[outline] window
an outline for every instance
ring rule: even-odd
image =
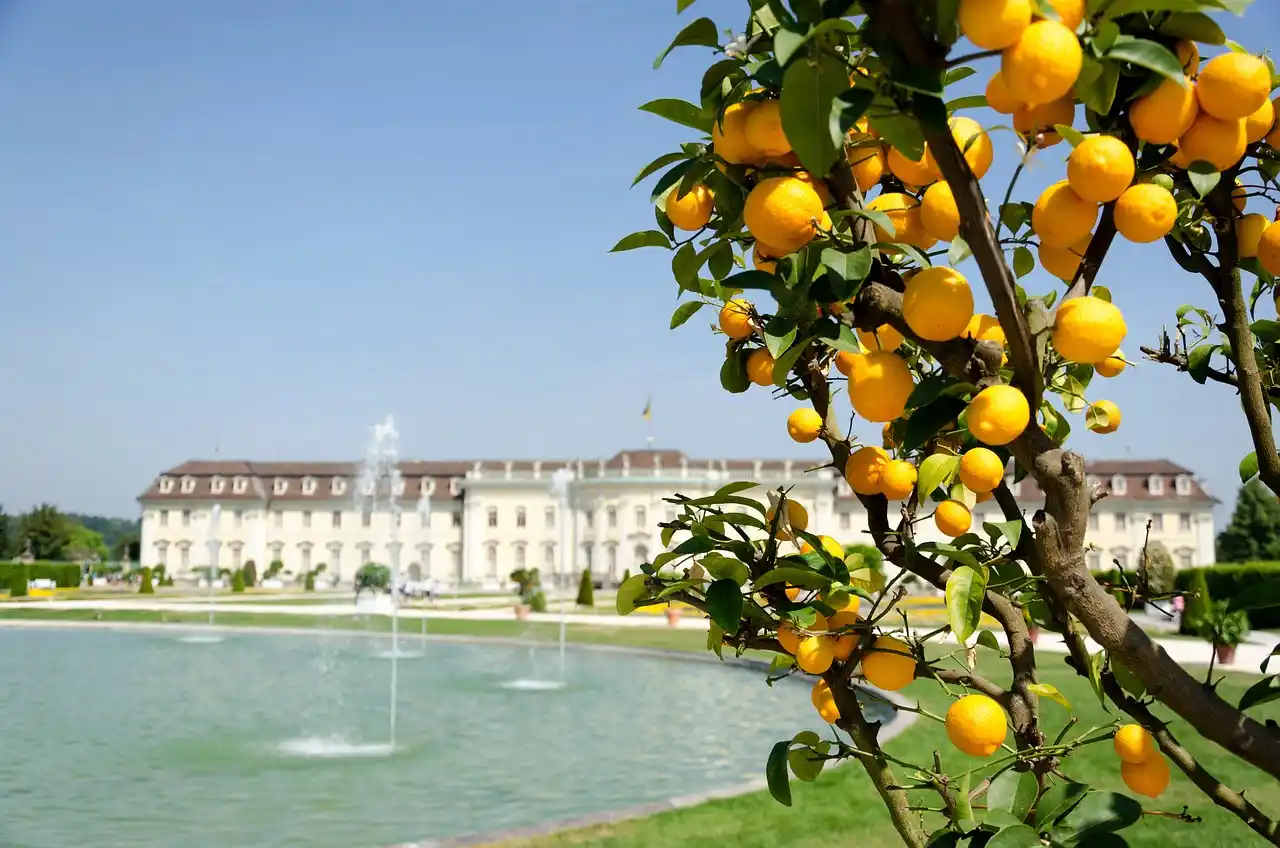
[[[1094,531],[1100,531],[1100,516],[1096,513],[1090,513],[1088,520],[1088,529]]]
[[[304,573],[311,571],[311,551],[310,544],[301,548],[301,568]]]
[[[315,479],[311,477],[307,477],[303,479],[302,488],[302,494],[307,496],[312,495],[315,493],[317,486]]]
[[[618,515],[616,507],[611,506],[607,508],[607,523],[609,528],[616,528],[618,521]]]
[[[637,506],[635,509],[635,516],[636,526],[639,530],[645,528],[647,524],[647,512],[645,506]]]
[[[1127,531],[1127,513],[1120,512],[1115,514],[1115,531]]]
[[[362,513],[362,527],[366,528],[371,527],[372,519],[372,512],[366,509]]]
[[[340,529],[342,525],[342,515],[341,511],[333,511],[331,515],[331,527],[334,529]]]
[[[273,493],[276,495],[282,495],[287,492],[288,482],[285,478],[279,477],[274,479],[273,488]]]
[[[497,572],[497,545],[492,543],[487,545],[486,556],[490,576],[496,576]]]
[[[163,509],[159,511],[159,522],[160,526],[164,527],[168,527],[168,515],[169,513],[167,509]]]
[[[424,509],[419,512],[420,522],[420,528],[429,529],[431,525],[431,515],[429,509]]]
[[[311,528],[311,520],[312,514],[310,510],[304,510],[302,513],[302,524],[303,528]]]
[[[489,528],[496,528],[498,525],[498,510],[491,506],[487,511],[487,523]]]
[[[232,546],[231,550],[232,556],[232,568],[233,572],[239,570],[242,564],[242,547],[238,544]]]
[[[173,487],[173,480],[169,478],[161,478],[159,485],[160,492],[166,494],[171,492]]]
[[[1179,530],[1183,532],[1190,532],[1192,529],[1192,516],[1188,513],[1183,513],[1179,515]]]
[[[185,571],[190,568],[190,546],[185,544],[180,546],[180,561],[181,569]]]
[[[554,570],[555,560],[555,550],[554,545],[548,544],[544,546],[544,568],[548,571]]]
[[[334,495],[341,495],[345,493],[346,487],[346,482],[345,478],[339,477],[333,477],[331,480],[331,493]]]
[[[617,553],[617,545],[611,545],[607,547],[608,571],[611,576],[615,574],[617,570],[617,564],[618,560]]]
[[[191,510],[182,510],[182,527],[189,527],[191,520]]]
[[[237,494],[243,494],[247,488],[247,479],[241,475],[234,478],[233,485],[233,492]]]
[[[851,515],[847,512],[841,512],[839,516],[839,527],[843,530],[848,530],[851,526]]]
[[[546,529],[554,529],[555,525],[555,507],[547,507],[544,511],[544,520]]]
[[[1153,475],[1148,478],[1148,488],[1151,494],[1155,496],[1162,496],[1164,493],[1164,482],[1163,478],[1157,475]]]
[[[516,511],[516,526],[523,529],[526,525],[526,510],[522,507],[518,507]]]
[[[1126,478],[1122,475],[1114,475],[1111,480],[1111,490],[1112,494],[1122,496],[1126,494],[1127,490],[1127,483]]]
[[[210,488],[212,494],[222,494],[225,486],[225,482],[223,478],[218,476],[212,477]]]
[[[242,527],[243,519],[243,510],[234,510],[233,517],[234,527],[238,529]]]
[[[454,528],[462,528],[462,514],[458,511],[453,511],[451,514],[451,526]]]
[[[1087,554],[1087,558],[1088,568],[1092,571],[1096,571],[1101,570],[1101,559],[1100,554],[1096,551],[1089,551]]]
[[[1151,517],[1151,526],[1153,531],[1158,532],[1163,532],[1164,529],[1163,514],[1157,513],[1153,513]]]
[[[1183,548],[1185,549],[1179,549],[1177,553],[1178,564],[1180,568],[1190,568],[1192,565],[1192,550]]]
[[[458,478],[451,478],[449,484],[450,495],[455,497],[461,494],[461,480]]]
[[[283,514],[282,510],[273,510],[273,524],[276,529],[281,529],[283,522]]]
[[[435,482],[434,478],[428,477],[422,477],[419,486],[421,494],[430,496],[435,490]]]
[[[526,557],[526,550],[524,545],[517,545],[515,548],[515,561],[517,569],[522,569],[525,567]]]
[[[195,478],[188,476],[184,476],[181,482],[181,489],[182,493],[187,494],[192,493],[195,488]]]
[[[1178,495],[1183,496],[1190,495],[1192,491],[1191,478],[1185,475],[1179,475],[1175,481],[1175,490]]]
[[[593,569],[593,547],[590,543],[583,544],[583,551],[585,566],[589,572]]]

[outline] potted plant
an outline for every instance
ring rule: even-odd
[[[1246,612],[1240,610],[1228,611],[1228,601],[1215,601],[1199,619],[1198,628],[1200,636],[1213,645],[1217,661],[1221,664],[1229,665],[1234,662],[1237,646],[1244,641],[1249,631],[1249,622]]]
[[[514,607],[516,618],[520,620],[526,620],[531,611],[546,611],[546,602],[540,583],[540,573],[538,569],[521,569],[514,570],[510,575],[510,579],[516,583],[519,601]]]

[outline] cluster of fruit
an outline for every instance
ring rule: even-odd
[[[1153,798],[1159,797],[1170,781],[1169,766],[1155,744],[1149,732],[1139,724],[1127,724],[1118,729],[1113,740],[1114,749],[1121,762],[1121,775],[1124,782],[1132,791]]]

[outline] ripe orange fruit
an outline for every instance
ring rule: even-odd
[[[882,635],[875,640],[869,650],[862,658],[861,664],[863,676],[872,685],[883,690],[894,691],[902,689],[914,679],[916,663],[909,646],[904,642],[889,635]]]
[[[738,299],[732,299],[724,305],[719,314],[719,328],[731,339],[744,339],[750,337],[754,332],[754,327],[751,321],[750,312],[753,306],[749,301]]]
[[[971,513],[964,503],[956,500],[946,500],[938,505],[934,515],[935,525],[941,533],[950,538],[964,534],[970,529],[972,522]]]
[[[1197,161],[1208,162],[1220,171],[1230,168],[1243,157],[1247,147],[1245,131],[1245,123],[1242,119],[1222,120],[1202,111],[1196,118],[1189,129],[1178,140],[1178,150],[1172,160],[1174,164],[1184,168]]]
[[[1032,7],[1030,0],[961,0],[958,12],[958,22],[963,33],[973,44],[983,50],[1001,50],[1015,43],[1031,23]]]
[[[1032,216],[1032,224],[1042,244],[1055,248],[1065,248],[1079,241],[1092,232],[1098,213],[1098,204],[1079,197],[1071,188],[1066,180],[1053,184],[1042,193],[1034,205]]]
[[[677,196],[679,190],[673,190],[667,198],[665,211],[674,226],[684,231],[695,231],[704,227],[709,221],[714,209],[714,195],[705,185],[698,184],[693,187],[681,197]]]
[[[1014,44],[1004,50],[1002,61],[1002,71],[1012,94],[1029,105],[1047,103],[1068,95],[1080,74],[1083,62],[1083,54],[1079,41],[1073,31],[1060,22],[1043,20],[1032,23]]]
[[[760,243],[757,241],[752,250],[752,262],[754,269],[770,273],[776,273],[777,259],[769,256],[767,249],[763,249]]]
[[[985,447],[976,447],[970,449],[963,454],[959,465],[958,474],[963,485],[971,491],[980,494],[992,491],[1000,485],[1005,476],[1005,466],[996,453]]]
[[[1078,271],[1081,261],[1087,250],[1092,238],[1091,233],[1067,248],[1052,248],[1041,245],[1038,252],[1042,267],[1052,275],[1066,282],[1073,282]]]
[[[1264,100],[1263,104],[1246,119],[1246,141],[1251,144],[1261,141],[1270,133],[1275,124],[1276,114],[1274,105],[1271,100]]]
[[[957,749],[971,756],[988,757],[1001,747],[1007,735],[1006,714],[995,700],[985,695],[971,694],[960,698],[950,705],[945,718],[945,725],[948,736]]]
[[[993,446],[1002,446],[1010,443],[1023,432],[1030,420],[1030,409],[1025,395],[1013,386],[995,385],[982,390],[969,403],[966,414],[967,425],[971,433],[982,443]]]
[[[743,210],[744,223],[752,236],[786,253],[793,252],[812,240],[825,213],[820,196],[809,181],[792,176],[767,178],[755,186],[748,195]]]
[[[744,124],[744,131],[747,142],[761,154],[767,157],[780,157],[792,152],[792,147],[783,130],[780,113],[780,104],[778,100],[771,99],[758,102],[756,107],[748,116]]]
[[[790,499],[786,499],[786,518],[792,530],[799,531],[805,531],[808,526],[809,517],[806,509],[799,503]],[[791,534],[786,531],[780,522],[777,537],[785,540],[791,538]],[[766,513],[766,525],[773,526],[775,512],[771,507]]]
[[[1280,122],[1277,122],[1277,126],[1272,129],[1266,137],[1266,143],[1273,148],[1280,149]],[[1277,115],[1280,115],[1280,96],[1272,101],[1273,108]]]
[[[1006,336],[997,318],[990,315],[975,313],[967,324],[963,336],[978,341],[987,341],[994,342],[1003,348],[1007,341]]]
[[[1133,154],[1124,142],[1113,136],[1094,135],[1088,137],[1074,148],[1068,160],[1067,167],[1068,183],[1073,191],[1082,199],[1097,203],[1106,203],[1118,198],[1133,182],[1136,166]]]
[[[1116,404],[1108,400],[1101,400],[1093,403],[1089,406],[1086,416],[1087,428],[1098,434],[1108,434],[1116,431],[1120,427],[1122,417],[1121,412]]]
[[[885,324],[878,327],[873,331],[855,330],[856,336],[861,344],[866,350],[873,351],[879,350],[888,351],[894,351],[904,342],[904,336],[892,326]]]
[[[1184,73],[1193,78],[1197,75],[1200,61],[1200,56],[1198,48],[1194,42],[1183,40],[1176,44],[1175,51],[1180,61]]]
[[[1208,61],[1199,73],[1197,83],[1197,95],[1202,109],[1214,117],[1227,121],[1243,119],[1254,113],[1269,96],[1271,89],[1271,78],[1269,69],[1264,61],[1255,56],[1230,51]]]
[[[1122,354],[1118,351],[1100,362],[1095,364],[1094,367],[1099,376],[1106,378],[1112,378],[1117,376],[1123,372],[1128,365]]]
[[[1127,332],[1127,327],[1121,311],[1113,304],[1092,295],[1068,299],[1060,305],[1056,314],[1052,337],[1054,347],[1066,361],[1090,364],[1102,361],[1113,353],[1122,342]]]
[[[822,417],[813,409],[808,407],[803,407],[792,412],[787,421],[787,428],[789,436],[795,441],[801,443],[809,443],[817,439],[821,432],[823,425]]]
[[[920,271],[906,283],[902,306],[903,316],[912,331],[922,338],[933,341],[946,341],[957,337],[963,332],[973,314],[973,296],[967,279],[952,267],[934,266]]]
[[[890,148],[887,157],[887,163],[891,172],[907,185],[920,186],[928,185],[938,179],[939,175],[930,164],[927,149],[918,160],[910,160],[900,151],[896,148]]]
[[[1249,214],[1236,220],[1236,229],[1239,258],[1247,258],[1257,256],[1262,235],[1272,222],[1264,215],[1258,214]]]
[[[870,148],[850,148],[847,153],[854,179],[860,191],[865,193],[879,183],[887,169],[887,155],[883,146],[878,146]]]
[[[1273,275],[1280,275],[1280,223],[1271,223],[1263,232],[1258,241],[1257,256],[1260,263],[1267,272]]]
[[[1074,122],[1075,104],[1073,97],[1068,96],[1043,104],[1032,106],[1023,105],[1013,113],[1013,125],[1016,131],[1037,142],[1037,147],[1043,149],[1058,144],[1062,139],[1055,129],[1057,125],[1071,126]]]
[[[1005,82],[1002,72],[997,70],[989,80],[985,91],[989,107],[1000,114],[1013,115],[1026,105],[1013,95]]]
[[[822,535],[818,537],[824,550],[834,557],[839,558],[844,558],[844,547],[839,541],[830,536]],[[802,554],[812,553],[814,549],[807,541],[800,545],[799,552]],[[813,630],[825,630],[826,626],[825,619],[819,616],[820,626],[815,625]]]
[[[878,225],[874,226],[875,238],[880,242],[901,242],[925,249],[932,245],[932,240],[924,228],[920,211],[920,202],[910,195],[898,192],[890,192],[879,195],[867,204],[867,209],[884,213],[894,228],[893,232],[887,232]]]
[[[752,111],[759,106],[760,101],[741,101],[727,106],[720,120],[713,123],[712,132],[712,151],[725,161],[734,164],[752,164],[762,161],[762,156],[747,140],[745,132],[746,122]]]
[[[811,699],[815,708],[824,721],[830,724],[836,723],[841,718],[836,704],[834,695],[828,683],[823,679],[819,679],[815,684],[811,693]]]
[[[970,118],[961,116],[950,118],[949,125],[952,136],[974,175],[980,179],[988,172],[993,160],[993,147],[990,137],[978,122]],[[926,145],[924,157],[926,165],[936,179],[941,179],[941,169]]]
[[[1187,78],[1185,86],[1173,80],[1165,80],[1152,92],[1137,100],[1131,106],[1129,112],[1130,123],[1137,137],[1142,141],[1155,144],[1168,144],[1176,142],[1193,124],[1200,112],[1195,86]]]
[[[1248,199],[1248,190],[1237,178],[1232,193],[1233,205],[1238,213],[1243,214],[1247,205]]]
[[[802,636],[794,624],[788,620],[784,620],[779,626],[777,630],[776,637],[780,644],[787,653],[794,655],[799,646]]]
[[[890,500],[903,500],[909,497],[915,486],[917,478],[916,467],[906,460],[897,459],[888,461],[883,468],[881,477],[882,487],[882,493]]]
[[[1049,4],[1057,13],[1063,24],[1074,32],[1084,19],[1086,10],[1085,0],[1048,0]]]
[[[834,640],[826,636],[818,635],[812,635],[802,638],[794,656],[797,665],[801,670],[811,674],[822,674],[830,668],[834,659]]]
[[[952,190],[947,182],[940,180],[929,187],[923,195],[920,206],[921,223],[928,234],[939,241],[951,242],[959,235],[960,215]]]
[[[902,415],[907,401],[915,386],[914,377],[905,361],[893,352],[874,351],[853,357],[847,390],[852,405],[856,413],[869,421],[879,423],[894,420]]]
[[[845,478],[855,492],[864,495],[881,494],[883,471],[889,460],[888,454],[881,448],[874,446],[865,446],[853,452],[846,463]]]
[[[751,382],[759,386],[773,386],[775,360],[764,347],[753,351],[748,355],[745,367],[748,378]]]
[[[1113,745],[1117,755],[1123,762],[1134,763],[1141,763],[1159,755],[1150,733],[1139,724],[1127,724],[1118,729],[1113,739]]]
[[[1168,765],[1164,758],[1158,754],[1140,763],[1121,762],[1121,775],[1125,784],[1133,792],[1153,798],[1157,797],[1167,788],[1170,778],[1170,773]]]
[[[1119,197],[1114,208],[1114,217],[1117,231],[1128,240],[1137,243],[1148,243],[1161,239],[1172,230],[1176,222],[1178,211],[1177,203],[1171,192],[1161,186],[1150,183],[1141,183],[1127,188]]]
[[[843,610],[839,611],[828,619],[827,624],[831,631],[837,631],[855,624],[858,620],[857,610],[859,605],[857,595],[848,595],[853,601]],[[836,660],[843,661],[848,660],[857,644],[858,638],[855,633],[847,633],[841,634],[833,632],[834,644],[833,652]]]

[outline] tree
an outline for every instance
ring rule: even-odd
[[[19,548],[25,548],[29,545],[32,554],[36,560],[61,560],[72,535],[72,524],[51,504],[42,504],[21,517],[19,525]]]
[[[244,565],[242,569],[244,583],[246,588],[254,588],[257,579],[256,566],[253,560],[248,560]]]
[[[62,556],[71,561],[103,561],[108,558],[109,552],[101,534],[78,524],[70,523],[70,531],[62,552]]]
[[[590,608],[594,606],[594,591],[592,575],[589,568],[584,568],[582,572],[576,602],[577,605]]]
[[[368,589],[375,592],[386,589],[390,584],[391,575],[389,567],[373,563],[366,563],[357,570],[354,579],[355,594],[357,599],[363,590]]]
[[[743,35],[720,50],[720,27],[708,17],[689,22],[666,50],[693,45],[718,48],[707,72],[688,81],[699,102],[660,98],[641,108],[701,134],[642,168],[637,183],[653,174],[656,227],[626,236],[613,249],[667,248],[681,302],[669,323],[675,329],[710,305],[725,345],[719,380],[731,394],[759,386],[800,405],[786,420],[793,440],[822,446],[866,508],[871,539],[887,565],[946,592],[950,629],[961,641],[974,639],[983,612],[1005,630],[1009,669],[996,684],[953,653],[937,655],[894,623],[899,592],[836,541],[790,526],[802,549],[757,534],[785,491],[750,498],[748,481],[735,481],[713,494],[671,499],[683,512],[663,527],[671,548],[618,592],[618,610],[679,601],[708,612],[713,650],[772,650],[815,679],[814,704],[843,733],[839,745],[804,736],[776,744],[766,769],[774,796],[789,804],[788,769],[812,780],[829,754],[861,763],[906,845],[984,844],[999,826],[1001,844],[1034,844],[1041,830],[1022,823],[1036,804],[1085,797],[1062,779],[1060,766],[1079,746],[1110,742],[1112,733],[1045,735],[1029,625],[1062,634],[1072,667],[1136,727],[1128,734],[1147,743],[1123,779],[1134,792],[1160,795],[1170,762],[1211,800],[1278,845],[1280,822],[1211,775],[1170,730],[1164,715],[1175,713],[1210,743],[1280,778],[1280,737],[1174,663],[1089,574],[1084,543],[1095,494],[1082,455],[1068,446],[1073,420],[1102,435],[1122,426],[1122,410],[1106,398],[1106,381],[1126,372],[1124,305],[1143,303],[1133,286],[1113,294],[1095,281],[1117,237],[1169,255],[1182,271],[1207,283],[1210,309],[1184,305],[1170,321],[1176,329],[1141,349],[1150,360],[1236,390],[1254,444],[1239,472],[1280,494],[1280,465],[1269,414],[1280,366],[1280,324],[1252,314],[1280,271],[1280,223],[1243,212],[1251,197],[1280,200],[1280,131],[1273,130],[1272,67],[1255,55],[1231,49],[1201,65],[1194,37],[1216,45],[1226,40],[1209,13],[1249,4],[1211,0],[1094,3],[945,0],[742,2]],[[850,682],[857,672],[882,689],[898,689],[917,676],[970,691],[947,711],[948,737],[965,754],[990,757],[1010,724],[1021,775],[991,768],[948,773],[942,762],[903,763],[886,756]],[[1088,804],[1062,803],[1051,827],[1055,841],[1082,844],[1140,820],[1144,805],[1115,793],[1090,792]],[[974,110],[988,106],[1009,115],[1025,146],[988,197],[981,182],[996,154],[988,126],[1010,120]],[[1018,185],[1028,159],[1065,140],[1072,149],[1065,180],[1029,197]],[[1025,509],[1004,481],[1010,463],[1015,481],[1028,476],[1045,495],[1044,508]],[[975,313],[973,287],[958,266],[971,257],[995,314]],[[1001,825],[976,825],[972,810],[1020,796]],[[845,433],[850,404],[857,421],[875,425],[889,451]],[[972,528],[972,509],[979,498],[993,497],[1005,520]],[[961,93],[978,68],[985,69],[986,97]],[[868,595],[868,614],[845,613],[852,591]],[[905,787],[928,787],[940,797],[922,806]],[[923,521],[947,542],[919,537]]]
[[[1280,503],[1261,481],[1255,478],[1241,487],[1229,524],[1217,537],[1217,558],[1219,562],[1241,563],[1251,561],[1280,560]]]
[[[15,553],[12,549],[13,537],[13,533],[11,529],[12,524],[12,520],[5,512],[2,505],[0,508],[0,561],[9,560]]]
[[[28,595],[28,575],[26,566],[20,565],[15,567],[10,571],[8,587],[10,598],[20,597],[24,597]]]
[[[244,593],[246,586],[245,576],[243,568],[234,570],[232,575],[231,590],[234,593]]]
[[[141,570],[141,576],[139,588],[139,594],[154,594],[154,588],[152,574],[152,568],[144,566]]]

